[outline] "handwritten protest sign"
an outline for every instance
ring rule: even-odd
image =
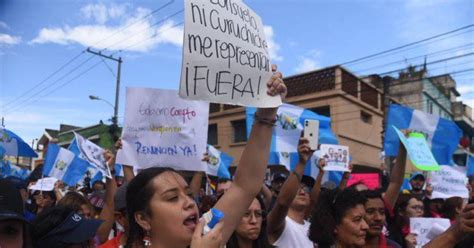
[[[468,190],[466,186],[468,180],[465,174],[458,170],[454,167],[450,166],[440,166],[441,169],[438,171],[431,172],[431,184],[433,188],[432,198],[441,198],[446,199],[455,196],[457,196],[468,199],[469,194]]]
[[[240,0],[221,1],[185,0],[185,18],[183,56],[179,95],[184,98],[191,99],[258,107],[275,107],[281,104],[280,96],[271,97],[267,95],[267,83],[272,75],[270,59],[268,51],[268,44],[265,38],[263,25],[260,17]]]
[[[379,174],[375,173],[358,173],[356,174],[351,174],[351,176],[349,180],[348,181],[347,186],[350,186],[357,183],[362,183],[372,190],[375,189],[380,188],[380,181]]]
[[[418,235],[416,237],[417,243],[417,247],[421,247],[440,234],[446,230],[450,227],[450,223],[449,219],[441,218],[410,218],[410,232]]]
[[[185,100],[178,97],[177,91],[145,88],[127,88],[124,126],[122,136],[122,148],[117,155],[117,163],[132,166],[138,169],[142,169],[150,167],[172,167],[178,170],[206,171],[206,163],[201,161],[203,155],[206,151],[209,109],[209,104],[205,102]]]
[[[98,169],[104,175],[109,178],[112,178],[112,176],[109,168],[104,157],[104,149],[74,132],[77,145],[78,149],[79,147],[80,153],[79,157],[87,161]]]
[[[349,147],[345,146],[336,145],[322,144],[320,147],[321,153],[321,157],[326,160],[326,165],[324,168],[325,171],[349,171]]]
[[[53,191],[55,183],[59,180],[58,179],[51,177],[45,177],[47,178],[42,178],[37,181],[34,185],[30,186],[30,188],[29,189],[33,191],[37,190],[38,191]]]
[[[409,134],[408,140],[403,133],[394,126],[392,126],[395,130],[399,138],[405,147],[411,162],[419,169],[425,171],[434,171],[439,170],[439,166],[432,153],[423,134],[414,132]]]

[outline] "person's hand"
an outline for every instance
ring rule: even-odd
[[[207,152],[203,154],[203,158],[200,160],[204,162],[209,162],[209,155]]]
[[[462,211],[458,218],[458,221],[456,222],[459,227],[460,231],[464,233],[474,233],[474,204],[472,203],[467,205],[466,206]]]
[[[304,166],[312,155],[314,151],[313,149],[312,151],[309,145],[309,141],[307,138],[301,137],[300,137],[297,149],[298,151],[299,159],[300,163],[304,164]]]
[[[221,247],[222,243],[222,239],[223,223],[222,221],[215,225],[213,229],[210,230],[207,234],[203,235],[202,234],[205,225],[205,221],[204,220],[200,220],[195,228],[190,247],[193,248],[217,248]]]
[[[417,242],[416,238],[417,234],[411,233],[406,236],[405,237],[405,242],[407,247],[410,248],[415,248],[417,244]]]
[[[425,193],[426,197],[431,198],[433,190],[433,189],[432,185],[428,183],[425,189]]]
[[[324,158],[320,158],[318,162],[317,167],[318,168],[320,172],[324,172],[324,168],[326,165],[326,158],[322,157]]]
[[[287,94],[287,90],[286,86],[283,81],[283,76],[281,72],[277,71],[277,65],[272,64],[272,70],[273,74],[271,78],[267,84],[267,94],[271,96],[273,96],[280,95],[283,101],[285,99]]]
[[[348,170],[349,173],[351,173],[353,169],[353,164],[351,163],[349,163]]]
[[[54,190],[55,192],[59,192],[60,190],[64,188],[64,183],[60,180],[59,180],[55,182],[54,186]]]
[[[103,155],[106,161],[108,166],[110,167],[115,165],[115,157],[113,153],[109,150],[104,150]]]
[[[120,137],[115,143],[114,146],[115,150],[123,149],[122,148],[122,142]]]
[[[277,67],[276,65],[272,65],[272,70],[273,74],[269,81],[267,83],[267,94],[271,96],[275,96],[280,95],[282,101],[286,98],[287,92],[287,88],[283,81],[283,76],[281,72],[277,71]],[[259,108],[257,111],[257,115],[261,118],[271,120],[275,118],[276,112],[276,108]]]

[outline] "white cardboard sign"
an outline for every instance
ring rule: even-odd
[[[52,191],[54,190],[54,186],[58,179],[51,177],[45,177],[47,178],[42,178],[37,181],[35,185],[30,186],[30,190],[35,191]]]
[[[349,147],[345,146],[336,145],[322,144],[320,147],[321,153],[320,151],[320,156],[326,160],[326,165],[324,168],[325,171],[349,171]]]
[[[417,247],[420,247],[426,244],[431,240],[446,230],[450,227],[450,223],[449,219],[441,218],[410,218],[410,232],[418,235],[416,237],[417,243]]]
[[[184,0],[185,18],[183,54],[180,88],[179,93],[182,98],[213,102],[258,107],[275,107],[281,105],[281,100],[279,96],[272,97],[267,95],[267,83],[271,77],[272,73],[268,47],[261,18],[244,3],[240,0],[226,1]]]
[[[455,167],[443,165],[439,171],[435,171],[431,172],[431,184],[433,188],[432,197],[433,199],[440,198],[446,199],[451,197],[458,196],[467,199],[469,198],[469,194],[468,190],[466,186],[468,180],[465,173],[458,171]]]
[[[117,155],[117,163],[133,166],[138,170],[150,167],[171,167],[178,170],[206,171],[206,163],[201,161],[203,155],[206,151],[209,110],[208,102],[186,100],[179,97],[177,91],[171,90],[144,88],[127,88],[124,126],[122,134],[122,148]]]

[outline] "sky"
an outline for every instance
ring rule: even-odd
[[[74,0],[0,0],[0,116],[4,117],[5,127],[15,132],[29,143],[43,134],[45,128],[58,129],[61,123],[84,127],[96,124],[101,120],[108,124],[114,109],[106,102],[89,100],[88,95],[97,96],[114,104],[117,62],[102,59],[84,51],[89,47],[123,60],[119,104],[119,125],[123,120],[126,87],[145,87],[171,89],[178,89],[181,69],[183,29],[183,1],[175,0],[94,1]],[[423,63],[425,56],[428,62],[459,56],[459,58],[427,66],[431,76],[450,73],[457,83],[457,90],[462,94],[458,99],[474,108],[474,70],[474,56],[468,54],[474,52],[474,27],[469,28],[368,60],[347,64],[346,62],[470,25],[474,23],[474,1],[470,0],[321,0],[249,0],[245,1],[264,21],[266,38],[269,42],[272,63],[278,64],[280,72],[287,76],[339,64],[360,76],[391,71]]]

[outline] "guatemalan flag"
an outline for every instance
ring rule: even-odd
[[[72,152],[55,144],[49,144],[43,168],[43,174],[61,180],[65,183],[70,186],[75,186],[83,177],[89,167],[89,163],[85,160],[81,159]]]
[[[229,168],[234,158],[223,152],[221,151],[220,151],[211,145],[208,145],[207,149],[209,160],[207,164],[207,174],[210,175],[217,176],[218,178],[222,178],[231,179],[231,174],[230,176]]]
[[[305,119],[319,120],[319,144],[338,144],[336,136],[333,132],[330,125],[330,118],[325,116],[319,115],[309,110],[290,104],[283,104],[278,108],[276,125],[273,130],[272,140],[268,165],[283,165],[290,171],[295,167],[298,161],[297,147]],[[316,154],[314,154],[312,159],[309,160],[305,170],[305,175],[311,176],[315,178],[318,172],[315,162],[318,158]],[[247,137],[249,137],[256,110],[256,108],[246,108]],[[336,178],[339,178],[339,173],[326,173],[325,176],[334,175],[333,181],[337,182]]]
[[[422,111],[395,104],[391,104],[389,110],[385,131],[384,151],[386,156],[396,156],[398,153],[399,143],[399,139],[392,125],[400,129],[407,129],[424,133],[427,136],[429,145],[431,146],[431,150],[435,158],[440,165],[450,165],[452,160],[452,155],[456,149],[462,134],[461,129],[453,122],[435,115],[429,114]]]

